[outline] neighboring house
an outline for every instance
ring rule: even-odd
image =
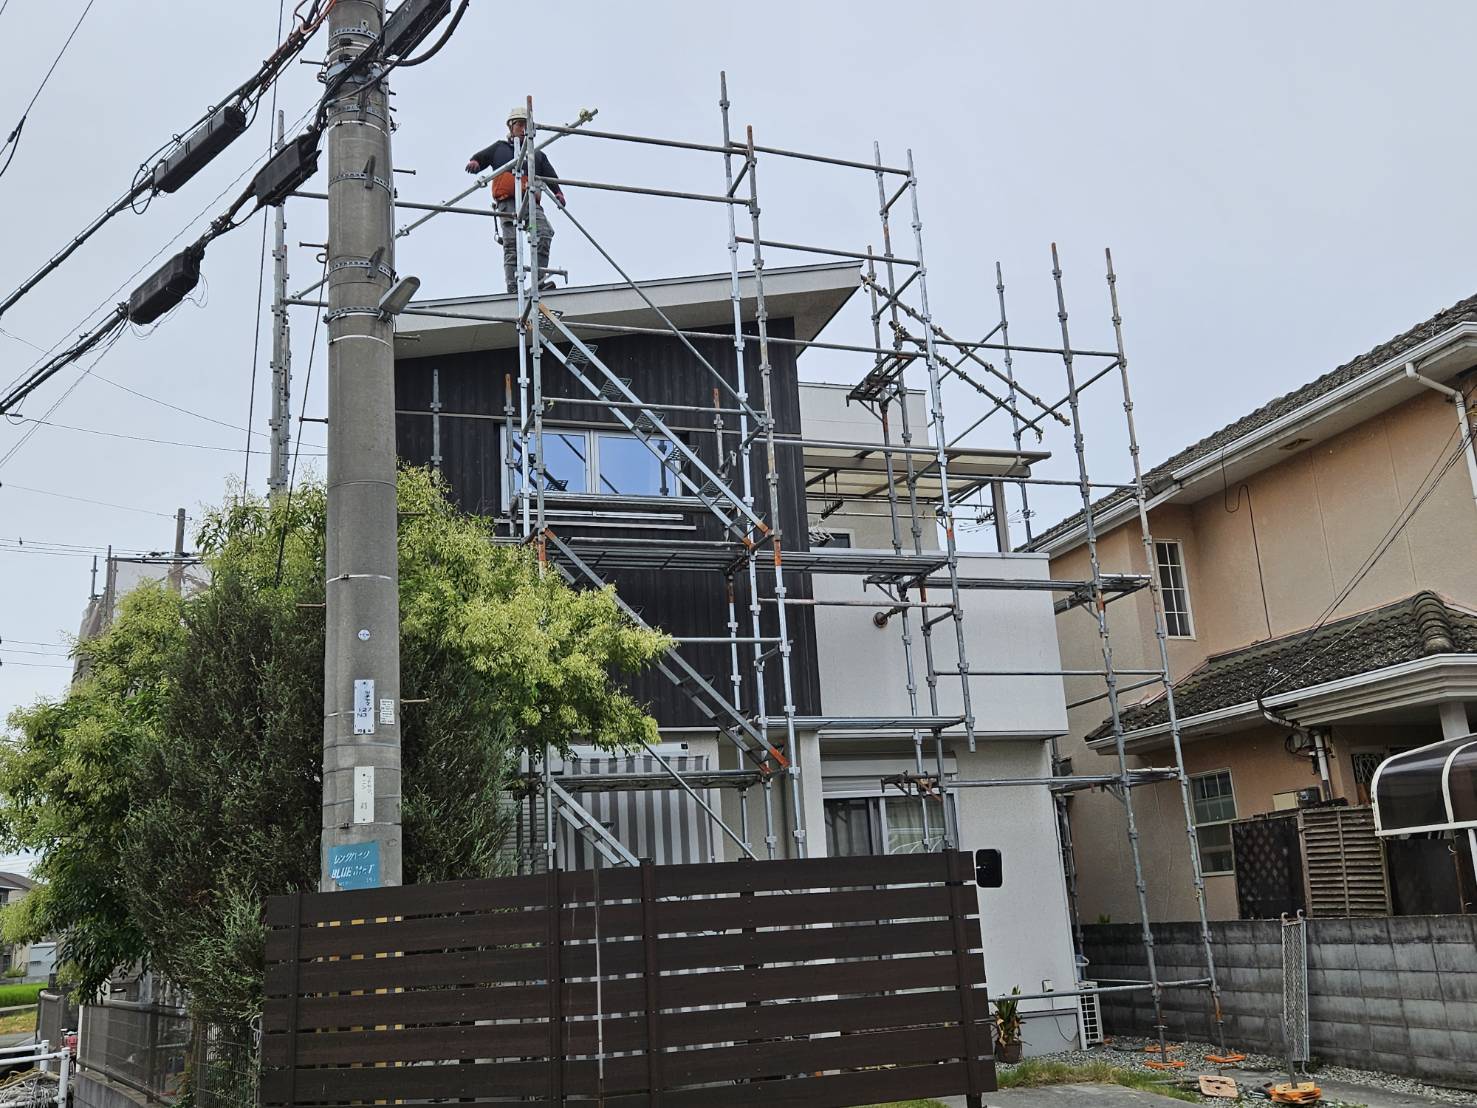
[[[50,946],[54,948],[54,944],[15,944],[0,948],[0,973],[8,974],[18,966],[26,971],[24,976],[31,977],[31,964],[34,950],[40,961],[45,962],[47,951],[43,948]],[[26,876],[10,872],[0,871],[0,907],[11,905],[23,898],[34,886],[34,882]]]
[[[86,642],[103,634],[116,617],[123,598],[134,589],[145,583],[164,583],[192,594],[205,586],[208,581],[208,572],[194,555],[171,556],[162,554],[125,556],[108,553],[103,566],[103,589],[90,597],[80,624],[77,638],[79,642]],[[88,663],[85,658],[74,658],[73,683],[86,675]],[[97,565],[94,561],[94,575],[96,579]]]
[[[714,721],[725,713],[703,695],[755,705],[749,603],[759,605],[768,652],[777,654],[773,586],[763,576],[755,599],[715,518],[557,359],[543,357],[545,500],[552,534],[606,582],[645,620],[682,640],[676,651],[711,692],[693,696],[656,671],[628,679],[662,729],[657,752],[617,757],[586,749],[556,767],[560,865],[576,868],[649,857],[662,862],[733,861],[742,852],[662,770],[659,755],[764,858],[767,808],[773,813],[776,854],[790,857],[796,849],[784,775],[769,790],[742,777],[745,766]],[[878,453],[839,444],[880,444],[880,424],[838,386],[799,382],[796,346],[777,344],[770,349],[785,562],[793,691],[801,797],[809,856],[935,851],[943,843],[946,814],[937,800],[905,795],[883,779],[915,771],[913,733],[931,709],[923,689],[911,703],[898,625],[867,578],[888,572],[894,543],[885,501],[879,511],[874,491],[887,485]],[[405,461],[440,468],[462,507],[499,519],[499,534],[519,535],[519,445],[511,432],[520,361],[509,296],[424,301],[397,321],[397,449]],[[1005,885],[980,891],[987,969],[997,991],[1068,989],[1077,976],[1054,810],[1045,788],[978,788],[955,793],[959,847],[1002,850]],[[599,323],[652,329],[652,334],[584,334],[641,403],[616,399],[633,418],[643,405],[664,415],[703,462],[738,482],[738,420],[731,412],[713,426],[714,379],[637,292],[624,284],[563,289],[543,301],[572,325]],[[940,686],[944,773],[962,779],[1044,777],[1051,773],[1047,740],[1066,731],[1065,696],[1060,678],[1028,676],[975,684],[976,753],[963,742],[958,678]],[[1051,670],[1058,652],[1050,591],[974,588],[964,598],[970,666]],[[765,270],[769,334],[785,339],[813,340],[859,287],[857,266],[847,263]],[[730,333],[735,315],[728,273],[642,283],[661,313],[686,330]],[[1076,1001],[1026,1001],[1028,1045],[1046,1051],[1077,1040]],[[1047,579],[1048,559],[1039,553],[962,554],[961,574],[972,581]],[[1025,475],[1034,459],[1010,449],[957,452],[952,481],[983,482],[991,475]],[[533,790],[519,807],[520,864],[541,866],[544,816]],[[772,742],[787,743],[779,665],[767,664],[766,710]],[[733,338],[692,339],[713,365],[733,372]],[[941,572],[936,530],[928,515],[920,540],[928,575]],[[935,638],[939,669],[957,668],[953,627]],[[926,443],[923,397],[907,396],[917,444]],[[737,685],[732,682],[730,620],[736,621],[744,664]],[[753,276],[741,276],[743,319],[753,327]],[[760,449],[752,476],[755,497],[768,500]],[[750,341],[746,377],[756,400],[762,389]],[[940,762],[932,734],[926,731],[928,772]],[[569,568],[570,558],[550,538],[549,559]],[[618,775],[647,791],[609,786]]]
[[[1467,704],[1477,698],[1477,475],[1467,408],[1477,356],[1477,298],[1471,298],[1226,426],[1145,473],[1154,564],[1150,567],[1132,498],[1113,493],[1095,506],[1098,553],[1105,571],[1157,575],[1164,600],[1168,650],[1211,918],[1238,916],[1238,872],[1244,895],[1269,863],[1233,849],[1233,823],[1327,801],[1367,806],[1372,772],[1388,754],[1471,731]],[[1096,794],[1070,802],[1083,919],[1137,919],[1119,800]],[[1162,921],[1196,916],[1179,789],[1163,782],[1134,790],[1146,868],[1154,877],[1150,914]],[[1122,725],[1133,765],[1172,765],[1167,704],[1161,688],[1126,696]],[[1108,607],[1118,666],[1154,668],[1160,662],[1148,590]],[[1080,513],[1037,536],[1027,548],[1051,555],[1053,576],[1072,576],[1087,564],[1083,519]],[[1072,712],[1071,739],[1064,749],[1086,773],[1095,754],[1114,756],[1114,738],[1099,702]],[[1063,665],[1070,667],[1101,661],[1095,621],[1080,611],[1058,617]],[[1453,884],[1449,851],[1466,849],[1463,842],[1430,845],[1435,883]],[[1103,690],[1080,677],[1068,681],[1072,701]]]

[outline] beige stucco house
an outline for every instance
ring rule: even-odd
[[[1157,575],[1165,598],[1168,647],[1211,918],[1237,918],[1238,908],[1230,823],[1320,798],[1366,803],[1372,771],[1387,754],[1471,731],[1466,704],[1477,699],[1477,470],[1467,409],[1477,381],[1477,296],[1231,423],[1146,473],[1154,548],[1151,567],[1132,499],[1112,494],[1098,505],[1099,554],[1105,571]],[[1093,793],[1070,801],[1081,917],[1125,921],[1138,918],[1121,806],[1113,796]],[[1154,919],[1193,919],[1196,913],[1180,793],[1172,781],[1134,790]],[[1129,693],[1123,719],[1128,748],[1136,765],[1172,765],[1163,688]],[[1108,608],[1118,666],[1152,668],[1159,663],[1149,591],[1115,600]],[[1073,711],[1064,750],[1078,772],[1091,772],[1114,747],[1100,701]],[[1078,515],[1037,536],[1029,548],[1050,554],[1053,578],[1088,577],[1083,521]],[[1063,666],[1089,668],[1100,657],[1094,618],[1080,607],[1058,616]],[[1103,691],[1085,678],[1068,678],[1070,703]]]

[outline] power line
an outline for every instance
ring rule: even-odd
[[[34,365],[12,384],[11,390],[0,402],[0,413],[6,412],[47,379],[96,342],[96,335],[129,315],[129,304],[125,302],[114,309],[113,313],[88,335],[67,351],[38,368]],[[241,223],[233,222],[235,212],[250,198],[253,190],[250,185],[227,211],[213,221],[210,226],[191,247],[186,248],[185,254],[193,257],[198,278],[198,259],[210,242],[236,228]],[[262,158],[258,158],[224,190],[197,216],[163,248],[135,272],[130,281],[140,273],[171,245],[186,233],[213,204],[231,191]],[[1,468],[28,439],[29,435],[0,460]],[[75,387],[75,383],[61,399],[65,399]],[[55,403],[47,413],[47,417],[57,408]],[[304,113],[299,120],[306,118],[309,113]],[[125,286],[121,285],[114,295]]]
[[[43,419],[48,418],[61,406],[80,385],[85,378],[114,347],[123,332],[120,328],[115,332],[113,337],[93,361],[86,371],[69,385],[65,391],[53,402],[43,415]],[[34,436],[39,430],[39,424],[33,424],[22,435],[13,446],[0,457],[0,468],[4,467]]]
[[[32,348],[40,353],[44,356],[50,353],[50,351],[45,350],[38,345],[4,328],[0,328],[0,334],[13,340],[21,343]]]
[[[240,432],[244,431],[258,437],[270,437],[264,433],[248,431],[239,426],[172,403],[132,388],[94,371],[87,374],[93,379],[101,381],[134,396],[179,413],[191,416],[227,429]]]
[[[0,666],[21,666],[33,668],[44,668],[73,669],[73,665],[67,664],[37,663],[9,661],[0,663]]]
[[[3,166],[0,166],[0,177],[7,171],[18,149],[21,135],[28,116],[72,42],[96,0],[88,0],[84,10],[53,61],[16,125],[0,150],[10,147],[10,152]]]
[[[78,331],[99,311],[108,305],[160,257],[181,239],[257,166],[262,158],[258,158],[213,198],[165,244],[121,282],[77,323],[70,330]],[[13,388],[39,365],[37,360],[7,386]],[[51,356],[66,339],[60,339],[43,353],[43,357]],[[31,347],[36,345],[12,335]]]
[[[134,206],[139,199],[179,189],[250,126],[246,111],[255,109],[266,89],[274,85],[284,68],[298,55],[325,19],[337,0],[328,0],[326,6],[315,0],[308,13],[253,75],[226,96],[219,107],[213,106],[183,132],[185,138],[171,138],[143,160],[128,191],[104,210],[0,303],[0,315],[4,314],[119,213]],[[155,164],[154,158],[170,153]]]
[[[128,550],[115,545],[107,546],[96,544],[81,544],[32,538],[0,536],[0,543],[9,543],[19,547],[56,550],[94,554],[110,554],[116,559],[126,559],[136,557],[148,557],[158,552],[138,550]]]
[[[7,481],[0,483],[0,489],[5,488],[84,503],[170,519],[177,518],[171,513],[164,513],[132,506],[122,505],[74,495],[20,485]]]
[[[217,445],[192,443],[132,435],[95,428],[80,427],[32,417],[16,416],[11,418],[23,422],[81,433],[85,433],[123,440],[193,449],[234,453],[237,448]],[[257,450],[250,453],[267,455],[268,451]],[[319,453],[309,456],[324,456]]]
[[[1334,613],[1373,569],[1379,560],[1418,513],[1446,476],[1461,459],[1472,439],[1472,433],[1461,434],[1456,448],[1448,455],[1439,452],[1435,461],[1382,538],[1345,585],[1337,593],[1316,624],[1298,638],[1304,641],[1323,628]],[[1312,663],[1344,640],[1367,621],[1378,609],[1372,609],[1357,620],[1335,639],[1307,656],[1297,668],[1272,680],[1265,681],[1258,695],[1259,700],[1305,671]],[[1459,436],[1459,431],[1452,431],[1443,449]]]
[[[97,556],[88,553],[26,548],[0,545],[0,555],[9,554],[20,554],[30,556],[45,556],[89,560]]]

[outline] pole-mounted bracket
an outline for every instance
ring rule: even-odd
[[[329,275],[347,269],[362,269],[368,274],[377,272],[392,283],[395,279],[395,271],[374,258],[343,257],[330,264]]]
[[[363,186],[367,191],[377,185],[385,190],[389,195],[394,196],[394,191],[390,182],[382,177],[374,176],[369,172],[342,172],[331,177],[328,183],[330,187],[342,181],[359,181],[364,182]]]
[[[323,315],[324,324],[330,324],[339,319],[354,316],[369,316],[379,319],[382,315],[381,309],[376,306],[348,306],[328,312]]]

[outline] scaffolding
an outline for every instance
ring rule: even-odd
[[[1002,267],[994,267],[998,316],[979,341],[957,339],[932,316],[914,157],[889,165],[875,142],[869,162],[756,144],[752,127],[735,136],[725,74],[718,102],[721,142],[707,143],[593,130],[589,110],[566,126],[537,122],[531,97],[525,140],[515,143],[515,158],[444,204],[396,201],[399,210],[421,213],[397,232],[402,238],[443,213],[513,220],[518,270],[512,314],[453,312],[411,304],[402,315],[507,324],[516,331],[517,375],[506,382],[504,412],[465,414],[502,423],[511,487],[504,518],[510,541],[529,545],[542,566],[578,586],[602,586],[623,569],[706,571],[725,592],[727,632],[700,641],[728,645],[728,688],[699,672],[675,642],[656,667],[740,754],[738,770],[683,771],[646,743],[657,773],[558,774],[552,749],[525,767],[518,826],[541,836],[542,867],[557,868],[560,824],[584,836],[611,865],[634,862],[632,852],[580,806],[576,794],[587,790],[679,789],[711,820],[714,852],[721,833],[746,858],[779,856],[783,819],[796,857],[808,853],[799,738],[811,732],[889,734],[911,745],[913,770],[882,782],[919,801],[923,841],[932,850],[960,842],[952,793],[972,788],[1041,787],[1052,798],[1079,954],[1081,937],[1066,796],[1081,789],[1107,790],[1123,807],[1149,978],[1040,995],[1149,992],[1161,1047],[1166,1033],[1161,996],[1167,988],[1207,989],[1222,1049],[1221,1009],[1192,804],[1170,674],[1164,604],[1157,578],[1112,255],[1104,269],[1115,344],[1109,350],[1074,347],[1056,245],[1050,251],[1059,336],[1035,346],[1012,339]],[[533,152],[567,139],[659,146],[721,161],[722,192],[701,193],[560,177],[559,189],[595,189],[725,206],[732,327],[725,330],[681,329],[539,177]],[[654,455],[667,479],[723,527],[723,539],[565,535],[551,526],[544,369],[551,359],[577,388],[558,403],[596,406]],[[972,694],[979,682],[1034,677],[1092,678],[1103,690],[1066,707],[1106,704],[1117,772],[1071,775],[1051,738],[1049,776],[967,779],[949,773],[945,750],[957,742],[974,751],[980,741]],[[889,716],[801,716],[792,675],[792,621],[800,610],[831,604],[873,607],[878,627],[896,622],[909,711]],[[1102,663],[1089,668],[983,669],[969,664],[963,596],[972,590],[1039,590],[1051,593],[1058,613],[1081,607],[1095,622]],[[1206,968],[1204,978],[1166,982],[1157,967],[1134,797],[1135,788],[1169,781],[1178,783]],[[783,160],[833,167],[867,179],[875,189],[879,247],[810,245],[768,237],[761,223],[759,168]],[[991,526],[999,553],[1012,552],[1008,490],[1014,487],[1028,542],[1032,537],[1031,489],[1075,489],[1090,573],[1081,579],[1019,579],[971,572],[960,562],[959,521],[970,516]],[[855,262],[870,310],[870,345],[771,335],[765,295],[766,251]],[[772,349],[779,346],[833,351],[857,359],[848,399],[876,417],[880,440],[850,442],[780,434],[774,412]],[[539,222],[552,216],[575,230],[643,301],[660,327],[565,319],[548,303],[536,247]],[[892,551],[785,549],[780,507],[816,493],[782,488],[781,452],[799,449],[833,501],[885,507]],[[686,347],[694,372],[712,378],[712,405],[649,404],[600,357],[596,336],[665,335]],[[1124,483],[1098,482],[1089,474],[1081,398],[1092,385],[1118,379],[1133,479]],[[1120,698],[1147,689],[1161,690],[1168,712],[1173,764],[1159,769],[1130,766]],[[1127,670],[1116,665],[1107,605],[1146,589],[1150,599],[1159,665]],[[1135,504],[1148,574],[1108,574],[1100,563],[1098,521],[1103,495]],[[1032,465],[1049,455],[1024,449],[1024,436],[1056,430],[1071,436],[1076,476],[1060,481],[1033,475]],[[792,595],[788,582],[815,572],[859,577],[870,599],[831,600]],[[507,169],[515,179],[514,214],[459,206],[459,202]],[[986,404],[985,413],[951,438],[945,423],[945,386]],[[1060,365],[1063,391],[1044,397],[1020,373],[1027,359]],[[964,442],[1002,412],[1009,421],[1011,447],[973,447]],[[696,429],[717,436],[727,460],[708,465],[683,435]],[[738,791],[739,827],[732,827],[707,797],[724,788]],[[695,343],[716,338],[732,344],[732,363],[716,364]],[[762,842],[755,845],[748,798],[759,791]],[[922,392],[927,419],[918,427],[907,402]],[[912,232],[903,254],[894,247],[894,220]],[[945,708],[941,688],[957,687],[958,712]],[[318,306],[310,287],[284,303]],[[632,621],[647,621],[617,596]],[[935,799],[944,825],[932,826]],[[431,410],[445,419],[438,393]]]

